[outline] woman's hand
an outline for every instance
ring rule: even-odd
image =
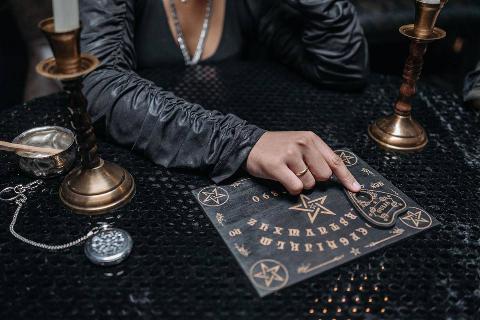
[[[281,183],[288,191],[291,195],[298,195],[304,189],[313,189],[317,181],[326,181],[334,174],[343,185],[349,190],[353,192],[358,192],[361,188],[359,184],[346,167],[340,157],[333,152],[322,139],[312,132],[302,131],[285,131],[281,132],[265,132],[252,149],[248,157],[246,164],[247,171],[254,176],[277,181]],[[307,167],[308,169],[305,174],[300,175]]]

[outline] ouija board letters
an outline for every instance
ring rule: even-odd
[[[349,150],[336,150],[338,154],[362,186],[362,192],[353,194],[345,190],[335,181],[320,184],[312,191],[296,197],[290,196],[281,186],[249,178],[245,178],[228,185],[214,185],[192,191],[194,195],[220,234],[261,297],[288,286],[432,227],[439,222]]]

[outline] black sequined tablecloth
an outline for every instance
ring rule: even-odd
[[[101,138],[99,144],[102,157],[120,164],[134,174],[138,192],[130,204],[108,216],[93,218],[72,214],[62,206],[57,194],[61,179],[48,180],[42,188],[31,194],[19,220],[17,231],[35,240],[51,243],[67,242],[85,233],[97,221],[107,221],[130,232],[135,242],[131,256],[120,265],[106,268],[93,265],[85,258],[82,246],[59,252],[48,252],[26,245],[11,236],[8,229],[15,205],[0,203],[0,319],[71,319],[123,318],[164,319],[168,318],[219,319],[480,319],[480,140],[480,114],[463,107],[458,96],[421,84],[415,101],[414,115],[428,130],[430,142],[422,152],[407,155],[382,151],[367,137],[366,128],[372,120],[389,112],[397,95],[400,79],[377,75],[371,77],[369,87],[362,93],[341,93],[320,89],[276,64],[238,63],[225,65],[191,67],[186,70],[147,70],[143,75],[190,101],[199,103],[208,108],[234,113],[251,122],[270,130],[313,130],[333,147],[346,147],[351,149],[439,220],[441,226],[264,298],[260,299],[222,240],[189,191],[211,183],[203,174],[168,170],[153,164],[141,156]],[[66,126],[66,97],[61,94],[41,98],[6,110],[0,119],[0,138],[9,140],[30,127],[53,124]],[[20,172],[13,154],[0,153],[0,188],[33,181]]]

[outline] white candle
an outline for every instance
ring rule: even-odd
[[[53,6],[54,22],[55,32],[64,32],[79,28],[79,9],[78,0],[53,0]]]

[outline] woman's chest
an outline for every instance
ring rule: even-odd
[[[135,20],[135,47],[138,67],[139,69],[159,67],[166,64],[184,64],[184,59],[177,40],[176,27],[168,11],[169,0],[139,0],[136,5]],[[205,43],[211,46],[203,48],[205,51],[201,59],[212,62],[230,59],[240,56],[244,42],[239,18],[236,13],[232,1],[238,0],[219,0],[227,2],[223,8],[224,13],[222,19],[212,13],[209,22],[209,28]],[[177,11],[177,20],[184,34],[184,40],[188,41],[191,49],[196,46],[202,29],[205,16],[203,13],[192,15],[192,23],[185,23],[189,18],[188,11]],[[213,3],[211,10],[222,10],[217,4]],[[212,32],[212,26],[216,32]]]

